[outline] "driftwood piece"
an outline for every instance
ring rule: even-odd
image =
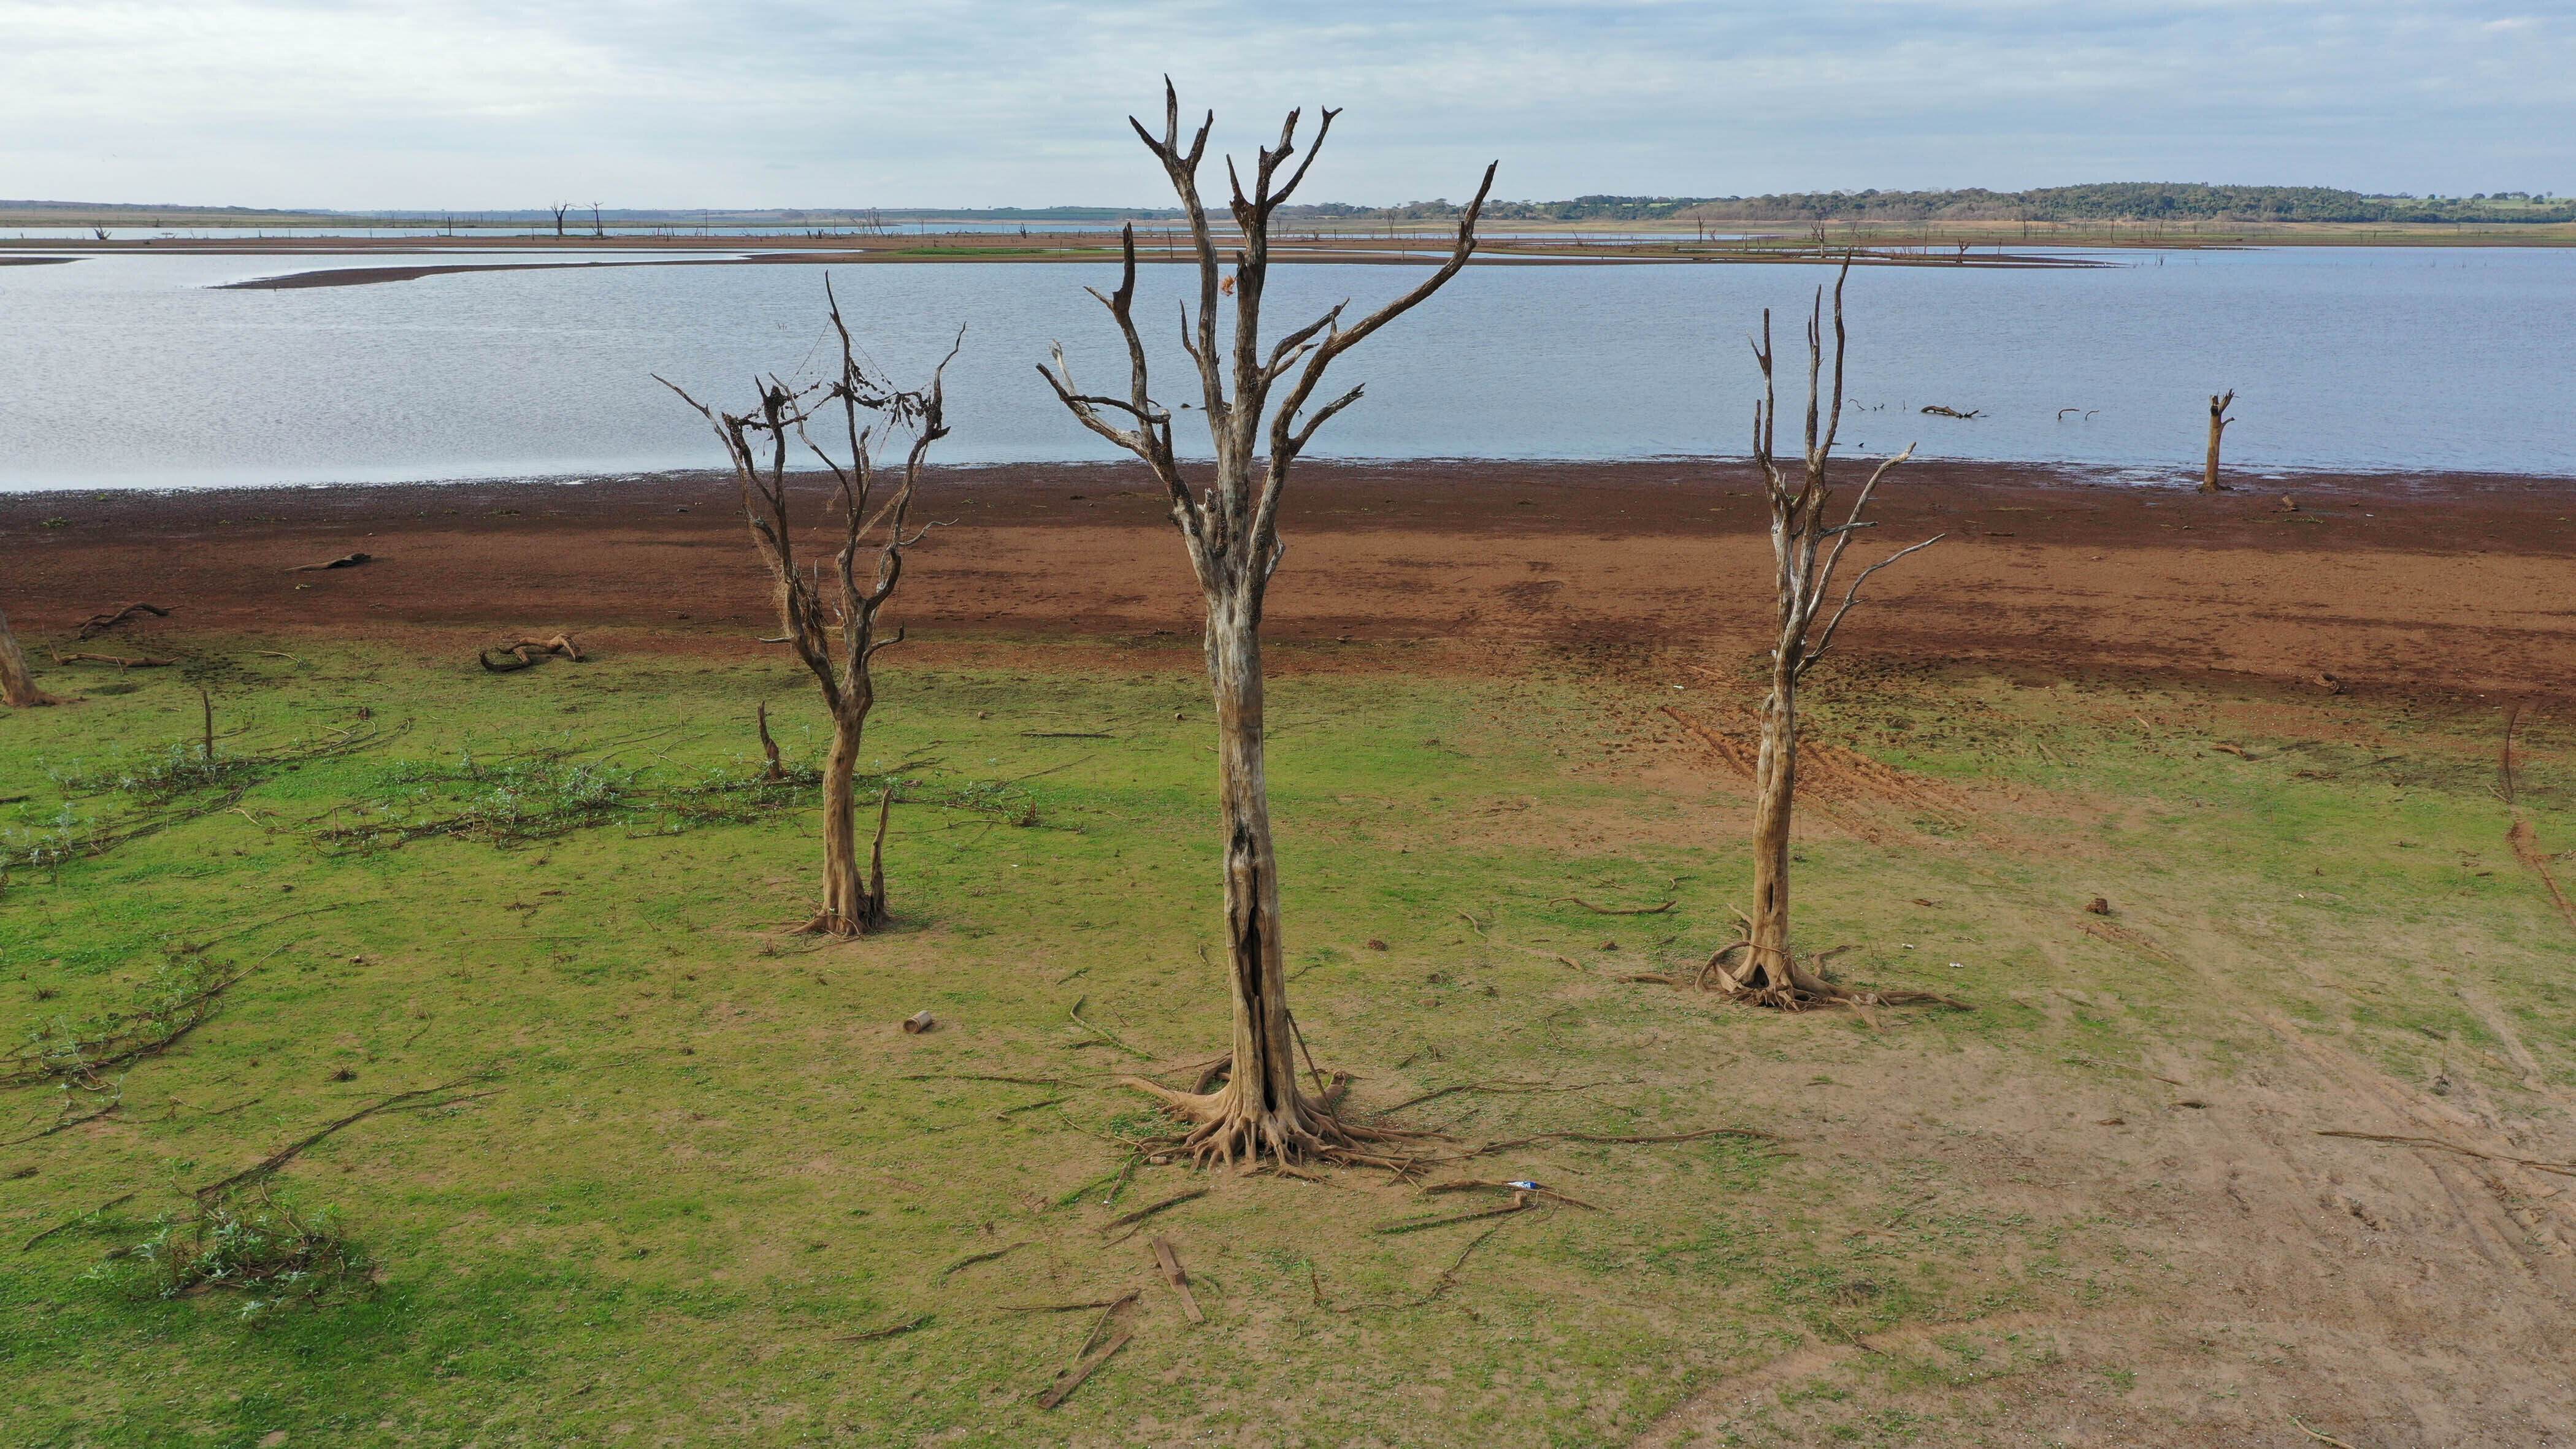
[[[146,602],[138,602],[125,605],[121,610],[93,615],[78,627],[77,638],[87,640],[98,634],[120,626],[142,613],[162,618],[169,617],[171,610]]]
[[[374,560],[371,554],[362,551],[351,553],[325,561],[289,568],[286,572],[322,571],[359,567]]]

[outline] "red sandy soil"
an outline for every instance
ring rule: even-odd
[[[1887,547],[1944,532],[1942,543],[1882,574],[1837,648],[1859,657],[1947,660],[2052,675],[2240,676],[2246,682],[2315,690],[2327,674],[2356,694],[2563,694],[2576,676],[2576,606],[2569,597],[2576,482],[2455,476],[2247,481],[2226,495],[2113,483],[2030,467],[1943,464],[1898,473],[1875,511]],[[145,493],[0,495],[0,597],[30,643],[138,598],[178,610],[168,626],[192,631],[331,634],[470,647],[486,633],[575,629],[627,649],[736,649],[775,624],[729,481],[709,473],[570,483],[523,482]],[[1592,652],[1697,645],[1728,655],[1758,652],[1769,601],[1762,507],[1740,462],[1564,464],[1441,462],[1304,466],[1284,512],[1291,552],[1269,605],[1274,639],[1323,645],[1346,668],[1396,656],[1374,647],[1423,641]],[[932,514],[953,521],[919,550],[902,602],[916,638],[964,642],[1062,636],[1191,639],[1197,600],[1161,501],[1134,467],[1049,465],[947,470],[927,485]],[[374,562],[325,574],[287,570],[360,549]]]

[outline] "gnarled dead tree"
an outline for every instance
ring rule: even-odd
[[[921,473],[931,446],[945,437],[943,383],[954,345],[922,390],[900,390],[865,370],[827,278],[828,317],[840,346],[837,377],[798,390],[774,375],[759,384],[759,403],[749,414],[719,413],[661,379],[710,422],[728,450],[753,543],[770,570],[786,642],[814,676],[835,725],[823,779],[825,878],[822,904],[803,932],[855,938],[883,924],[888,914],[881,859],[890,797],[881,799],[874,844],[863,876],[857,854],[854,788],[864,728],[875,699],[872,665],[876,654],[904,639],[902,628],[880,638],[879,618],[900,584],[908,551],[933,525],[911,522]],[[798,445],[820,462],[832,481],[841,543],[829,566],[800,567],[795,550],[788,481],[788,460]],[[911,436],[900,471],[882,479],[873,450],[897,432]],[[838,412],[848,461],[837,458],[811,436]],[[859,558],[870,551],[874,561],[862,580]]]
[[[26,659],[12,633],[4,613],[0,615],[0,705],[11,707],[28,707],[54,705],[60,702],[36,686]]]
[[[1910,458],[1912,447],[1875,465],[1840,524],[1827,519],[1831,493],[1828,471],[1843,406],[1845,265],[1833,288],[1833,351],[1830,402],[1820,397],[1824,359],[1822,340],[1823,290],[1819,288],[1806,333],[1810,351],[1803,454],[1787,468],[1775,456],[1777,405],[1769,309],[1754,353],[1764,378],[1764,395],[1753,411],[1753,456],[1770,506],[1777,616],[1768,692],[1763,702],[1755,784],[1755,900],[1742,938],[1717,951],[1702,973],[1702,981],[1760,1004],[1790,1008],[1829,1003],[1902,999],[1859,997],[1834,985],[1794,957],[1791,940],[1790,836],[1795,797],[1798,685],[1827,650],[1869,576],[1944,536],[1906,546],[1854,576],[1819,630],[1816,620],[1830,598],[1835,574],[1855,535],[1875,525],[1863,516],[1877,486],[1890,471]]]
[[[2219,480],[2223,430],[2234,419],[2226,415],[2226,410],[2232,403],[2235,395],[2232,389],[2222,395],[2212,395],[2210,399],[2207,445],[2201,492],[2214,492],[2222,490]]]
[[[1131,117],[1131,125],[1165,170],[1187,216],[1196,267],[1196,310],[1183,305],[1182,341],[1193,362],[1215,459],[1204,491],[1194,492],[1174,452],[1171,412],[1151,395],[1145,346],[1133,312],[1138,267],[1132,226],[1123,235],[1124,267],[1115,292],[1093,294],[1109,311],[1125,341],[1131,372],[1123,395],[1087,393],[1074,381],[1060,344],[1041,371],[1066,407],[1088,428],[1142,458],[1163,487],[1205,601],[1204,653],[1217,715],[1226,946],[1235,1026],[1226,1080],[1212,1092],[1181,1093],[1136,1080],[1190,1126],[1178,1145],[1201,1161],[1372,1160],[1365,1145],[1391,1134],[1341,1120],[1318,1078],[1312,1095],[1301,1087],[1295,1026],[1286,1001],[1278,874],[1266,797],[1260,629],[1266,586],[1284,556],[1277,515],[1292,465],[1326,422],[1362,397],[1357,386],[1309,409],[1330,365],[1373,333],[1435,293],[1465,266],[1494,172],[1490,165],[1443,264],[1397,299],[1346,325],[1344,303],[1263,345],[1261,328],[1274,213],[1297,191],[1337,112],[1327,109],[1303,160],[1296,165],[1299,113],[1289,113],[1275,148],[1259,149],[1250,194],[1229,160],[1231,212],[1240,233],[1226,277],[1197,181],[1214,116],[1184,143],[1177,99],[1167,80],[1165,125],[1159,137]],[[1220,297],[1231,291],[1235,312],[1232,337],[1219,340]]]

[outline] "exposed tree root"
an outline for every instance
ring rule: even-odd
[[[1694,984],[1751,1005],[1787,1011],[1837,1007],[1860,1009],[1883,1006],[1939,1005],[1961,1010],[1974,1010],[1969,1004],[1935,993],[1914,991],[1856,992],[1822,976],[1823,964],[1848,946],[1814,954],[1801,963],[1793,953],[1761,950],[1747,937],[1740,936],[1713,953],[1694,978]],[[1740,963],[1730,965],[1730,958],[1741,956]]]

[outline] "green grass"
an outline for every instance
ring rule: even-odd
[[[1748,885],[1740,805],[1654,707],[1740,704],[1703,689],[1660,696],[1567,668],[1508,678],[1311,670],[1286,650],[1270,716],[1294,1001],[1318,1059],[1356,1074],[1362,1107],[1481,1079],[1603,1084],[1576,1093],[1453,1095],[1403,1115],[1471,1142],[1559,1129],[1632,1134],[1758,1124],[1787,1141],[1548,1145],[1475,1163],[1475,1176],[1535,1176],[1598,1205],[1387,1236],[1427,1204],[1370,1174],[1232,1180],[1152,1221],[1180,1247],[1210,1322],[1187,1325],[1137,1239],[1104,1241],[1099,1225],[1206,1179],[1176,1165],[1118,1174],[1152,1114],[1107,1078],[1137,1060],[1071,1022],[1070,1010],[1160,1061],[1222,1044],[1208,714],[1188,649],[1144,657],[1068,644],[896,670],[865,760],[908,781],[888,847],[897,929],[845,947],[780,934],[809,910],[817,833],[801,786],[715,819],[672,808],[672,792],[754,773],[751,708],[764,698],[792,761],[818,757],[824,717],[786,669],[657,655],[500,676],[389,653],[243,643],[178,670],[121,678],[75,707],[0,718],[0,894],[0,1032],[13,1044],[125,1009],[177,952],[245,971],[203,1026],[124,1070],[113,1117],[0,1150],[0,1440],[15,1444],[592,1442],[1162,1442],[1617,1444],[1724,1370],[1803,1344],[2140,1292],[2116,1219],[2039,1217],[1966,1190],[1934,1155],[1842,1151],[1843,1124],[1905,1110],[1879,1095],[1922,1062],[2002,1063],[2032,1091],[2189,1062],[2219,1076],[2277,1049],[2195,970],[2316,1031],[2350,1031],[2390,1073],[2422,1080],[2441,1062],[2514,1091],[2501,1018],[2560,1087],[2576,1081],[2565,930],[2503,845],[2487,717],[1930,674],[1819,680],[1816,735],[1975,794],[1971,812],[1853,804],[1879,838],[1820,828],[1801,840],[1800,929],[1850,980],[1965,996],[1977,1012],[1766,1017],[1618,975],[1697,964]],[[356,1123],[281,1171],[278,1198],[331,1221],[374,1266],[374,1284],[242,1317],[234,1294],[161,1297],[105,1262],[206,1185],[379,1096],[480,1075],[497,1096]],[[606,773],[621,793],[561,833],[380,843],[325,834],[359,819],[427,818],[502,791],[540,808]],[[1796,1407],[1872,1443],[1925,1434],[1888,1395],[2035,1361],[2009,1346],[1974,1362],[1936,1349]],[[1106,1298],[1137,1287],[1136,1340],[1053,1413],[1032,1402],[1090,1330],[1092,1314],[1006,1314],[1007,1305]],[[214,689],[222,759],[269,750],[270,767],[198,787],[156,763],[196,735],[199,683]],[[2540,736],[2522,796],[2545,841],[2576,840],[2564,739]],[[21,1137],[106,1098],[39,1085],[0,1099],[0,1139]],[[169,818],[100,855],[27,862],[145,811]],[[2152,951],[2078,930],[2096,893]],[[1563,898],[1678,906],[1668,915],[1599,918]],[[1481,1230],[1500,1224],[1434,1301],[1411,1307]],[[370,743],[309,759],[290,747],[354,729]],[[135,1196],[20,1252],[35,1234],[128,1192]],[[916,1331],[839,1339],[928,1315]]]

